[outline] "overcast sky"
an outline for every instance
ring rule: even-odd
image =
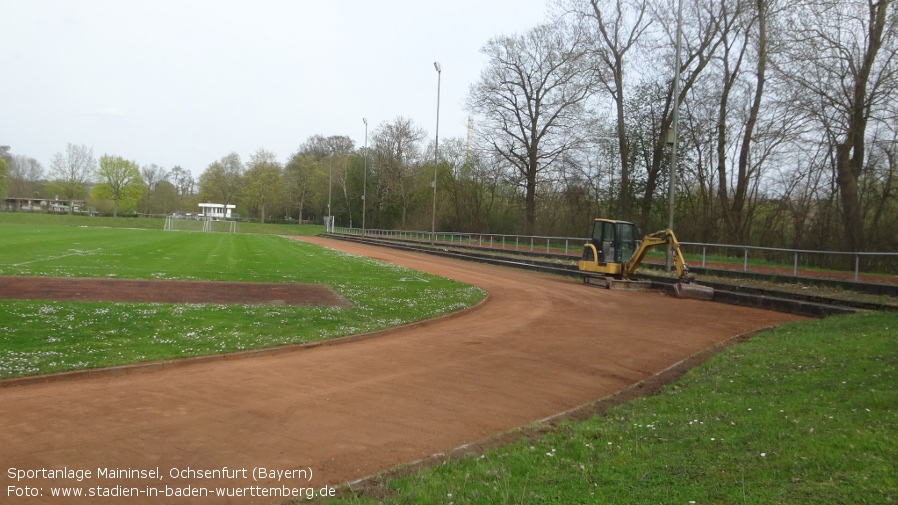
[[[49,171],[51,158],[69,143],[91,146],[97,159],[104,154],[118,155],[145,165],[154,163],[168,169],[178,164],[198,175],[212,162],[234,151],[246,162],[260,147],[273,152],[284,162],[310,135],[349,135],[360,147],[364,142],[363,116],[368,119],[369,137],[375,127],[398,116],[410,117],[433,137],[436,128],[437,74],[433,62],[442,63],[439,138],[467,136],[467,115],[464,106],[470,84],[475,82],[487,60],[479,51],[495,35],[522,33],[546,19],[546,0],[293,0],[127,0],[4,0],[0,17],[0,145],[10,145],[12,153],[34,157]]]

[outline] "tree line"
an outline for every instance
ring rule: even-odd
[[[667,225],[667,185],[675,174],[675,229],[693,241],[832,250],[895,250],[898,241],[891,231],[898,220],[896,181],[896,39],[898,20],[892,0],[556,0],[551,20],[523,34],[495,37],[483,49],[490,62],[470,91],[469,106],[480,118],[477,138],[482,148],[505,159],[506,178],[515,181],[525,204],[525,229],[539,233],[556,208],[576,222],[579,215],[603,215],[635,221],[646,231]],[[678,151],[675,167],[671,165],[674,144]]]
[[[196,180],[181,167],[143,166],[111,156],[101,156],[92,180],[78,172],[77,152],[90,149],[75,145],[53,158],[49,186],[68,197],[90,180],[96,183],[90,196],[108,212],[166,213],[194,208],[198,200],[235,204],[240,216],[265,221],[320,220],[330,214],[343,226],[429,230],[433,218],[437,230],[583,237],[593,217],[608,217],[634,221],[646,232],[665,227],[668,219],[667,187],[674,174],[674,228],[683,240],[825,250],[897,250],[898,240],[893,231],[898,220],[898,149],[896,41],[898,18],[891,0],[553,0],[546,21],[522,33],[497,35],[482,46],[488,62],[470,89],[466,105],[474,125],[469,137],[441,139],[438,151],[430,135],[411,118],[397,117],[378,124],[361,147],[344,135],[313,135],[283,161],[263,148],[244,160],[233,152],[209,164]],[[7,153],[9,195],[28,192],[40,169],[36,161]],[[674,75],[679,75],[679,94],[675,97]],[[672,166],[672,147],[677,146],[676,166]]]

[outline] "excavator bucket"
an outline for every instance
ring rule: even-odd
[[[714,297],[714,290],[713,288],[692,283],[680,282],[673,285],[673,293],[676,298],[694,299],[699,300],[711,301]]]

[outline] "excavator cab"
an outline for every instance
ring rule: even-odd
[[[580,263],[581,270],[584,270],[584,264],[591,265],[586,270],[601,274],[617,276],[622,275],[622,265],[630,259],[637,247],[636,242],[636,225],[632,222],[603,219],[595,219],[591,236],[584,248]]]

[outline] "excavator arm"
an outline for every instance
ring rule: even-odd
[[[629,260],[624,266],[622,273],[623,278],[628,278],[634,275],[649,249],[655,246],[663,244],[668,244],[672,253],[678,277],[679,277],[681,282],[690,282],[689,271],[684,258],[679,244],[673,231],[669,229],[665,229],[645,236],[638,247],[631,256]]]

